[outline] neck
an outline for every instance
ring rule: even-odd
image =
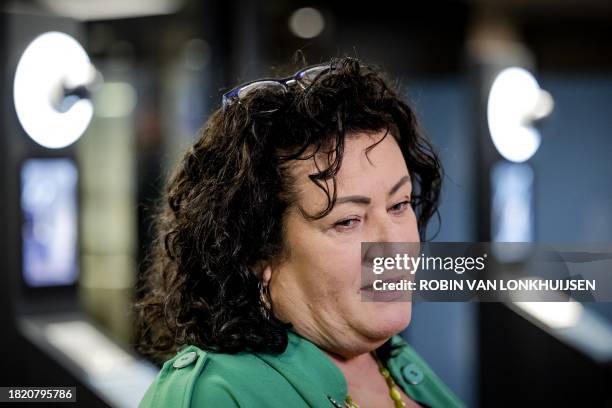
[[[326,351],[325,352],[332,361],[340,370],[344,375],[349,385],[360,379],[367,379],[373,372],[378,374],[378,365],[372,354],[368,352],[349,358],[345,358],[337,354]]]

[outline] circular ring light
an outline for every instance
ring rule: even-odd
[[[534,122],[548,115],[552,110],[553,102],[549,93],[541,89],[532,74],[523,68],[517,67],[511,67],[505,69],[498,74],[493,83],[490,92],[487,107],[488,126],[493,143],[500,154],[507,160],[518,163],[526,161],[533,156],[541,144],[541,135],[533,125]]]
[[[18,119],[26,133],[37,143],[47,148],[57,149],[66,147],[78,140],[89,124],[93,115],[93,107],[87,88],[95,77],[95,71],[86,52],[74,38],[62,32],[47,32],[34,39],[24,51],[18,63],[14,80],[14,103]]]

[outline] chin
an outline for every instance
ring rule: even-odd
[[[366,324],[370,325],[370,330],[374,338],[378,338],[383,340],[401,332],[408,326],[411,320],[412,302],[376,302],[370,304],[376,305],[368,316],[369,318]]]

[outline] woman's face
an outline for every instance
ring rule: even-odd
[[[383,132],[347,135],[342,165],[337,175],[337,201],[332,211],[322,219],[312,221],[304,218],[297,208],[291,208],[284,220],[284,233],[287,255],[280,263],[269,267],[265,275],[270,277],[269,286],[274,312],[281,320],[291,322],[297,332],[326,350],[348,357],[375,349],[390,337],[404,329],[410,323],[411,307],[410,302],[374,302],[362,301],[361,256],[361,242],[419,242],[415,213],[409,203],[412,189],[407,166],[395,139],[390,133],[365,156],[365,149],[383,137]],[[296,180],[299,203],[308,214],[316,214],[327,206],[327,197],[307,176],[318,172],[313,160],[295,161],[291,171]],[[327,168],[327,162],[318,158],[319,168]]]

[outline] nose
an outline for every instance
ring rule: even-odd
[[[387,214],[370,219],[370,229],[367,235],[367,242],[362,243],[362,265],[365,267],[366,275],[373,270],[374,258],[395,258],[399,256],[417,257],[420,251],[420,241],[415,217],[399,222],[391,216]]]
[[[379,212],[371,216],[368,231],[366,235],[369,242],[420,242],[419,234],[416,221],[414,214],[410,219],[405,219],[401,222],[386,212]]]
[[[371,216],[362,248],[363,260],[364,264],[371,264],[372,260],[377,257],[393,257],[397,254],[407,253],[413,255],[419,252],[420,240],[416,221],[413,217],[410,221],[399,222],[386,213],[378,214]],[[394,245],[390,244],[382,245],[374,245],[382,243],[413,243],[416,245]]]

